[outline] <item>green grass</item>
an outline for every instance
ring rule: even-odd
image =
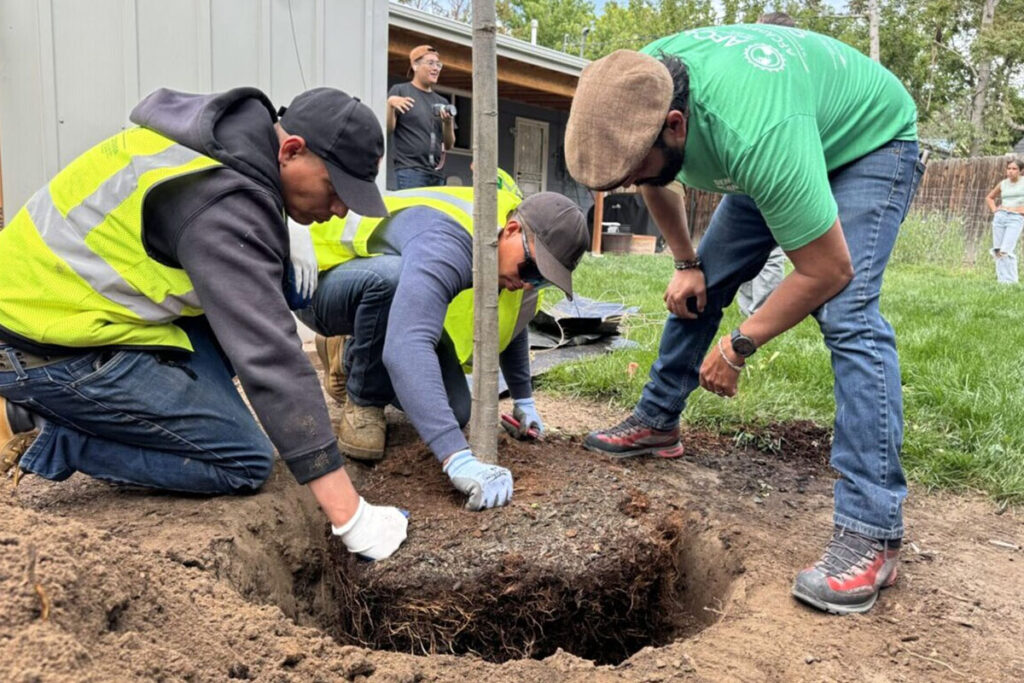
[[[934,218],[910,218],[905,225],[884,283],[882,310],[896,330],[904,384],[905,418],[904,464],[910,478],[930,487],[982,490],[999,500],[1024,503],[1024,308],[1024,288],[996,284],[991,263],[983,257],[976,266],[965,266],[963,232]],[[627,410],[637,401],[655,358],[665,314],[662,296],[673,266],[667,256],[608,255],[598,258],[587,256],[574,277],[575,288],[585,296],[639,306],[642,312],[625,320],[621,331],[641,346],[562,366],[543,376],[539,383],[545,390],[611,402]],[[752,358],[736,399],[723,400],[699,389],[691,395],[684,417],[688,422],[731,432],[744,425],[800,419],[831,425],[834,409],[830,363],[816,324],[810,318],[773,341]],[[720,333],[725,333],[743,320],[734,305],[726,310]],[[632,377],[629,373],[630,362],[639,365]]]

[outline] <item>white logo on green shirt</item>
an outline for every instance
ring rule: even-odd
[[[778,50],[769,45],[761,43],[747,47],[744,54],[748,62],[754,66],[765,71],[773,72],[782,71],[785,67],[785,58]]]

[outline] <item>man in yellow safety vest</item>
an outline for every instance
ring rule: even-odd
[[[283,290],[289,283],[290,236],[285,214],[302,224],[345,216],[350,209],[368,217],[387,215],[374,181],[383,152],[383,132],[369,108],[341,91],[322,87],[302,93],[279,115],[263,93],[250,87],[200,96],[159,89],[140,103],[130,117],[137,126],[120,132],[79,156],[31,198],[0,234],[0,472],[30,472],[59,482],[77,471],[108,481],[193,493],[218,494],[256,491],[271,474],[274,446],[298,481],[309,486],[347,549],[374,560],[390,556],[406,538],[407,519],[400,509],[370,505],[357,494],[345,470],[315,371],[302,350]],[[235,372],[267,435],[260,428],[232,383]]]
[[[473,457],[461,429],[468,423],[471,399],[463,369],[470,364],[473,347],[472,188],[432,188],[408,189],[386,195],[389,218],[367,218],[353,214],[311,226],[307,265],[296,265],[299,273],[318,267],[322,271],[310,307],[297,312],[301,319],[326,338],[318,338],[318,350],[327,369],[326,391],[345,406],[337,433],[341,450],[354,458],[373,461],[383,457],[385,444],[384,406],[392,402],[404,410],[457,488],[468,496],[467,508],[477,510],[505,504],[512,494],[512,475],[507,469],[480,463]],[[532,398],[527,325],[537,311],[539,288],[552,283],[572,297],[571,274],[589,245],[588,233],[580,207],[560,194],[545,191],[522,200],[512,192],[499,191],[499,213],[490,229],[498,231],[500,365],[516,405],[517,435],[538,434],[544,429]],[[344,344],[338,335],[350,335]]]

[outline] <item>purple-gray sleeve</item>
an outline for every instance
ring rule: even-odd
[[[472,285],[472,238],[454,222],[432,219],[421,227],[422,235],[409,241],[402,247],[402,270],[390,312],[383,357],[399,402],[420,436],[439,460],[469,446],[449,405],[437,352],[448,305],[458,293]]]
[[[192,217],[178,235],[176,257],[188,274],[215,335],[232,364],[262,426],[298,481],[304,484],[343,466],[318,378],[300,343],[294,319],[281,292],[288,249],[287,232],[270,195],[252,191],[239,191],[223,196]]]
[[[499,357],[500,368],[513,399],[528,398],[532,396],[532,387],[530,366],[528,330],[524,328],[509,344]]]

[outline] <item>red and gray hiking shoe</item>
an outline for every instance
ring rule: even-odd
[[[871,609],[875,602],[881,589],[893,585],[897,578],[900,542],[879,540],[837,527],[821,559],[814,565],[800,572],[796,578],[792,590],[793,595],[798,599],[821,610],[836,614],[863,613]]]
[[[679,438],[679,427],[669,431],[656,430],[641,423],[635,416],[631,415],[622,422],[607,430],[591,432],[584,440],[584,446],[588,449],[606,454],[616,458],[625,458],[648,454],[666,458],[682,457],[684,451]]]

